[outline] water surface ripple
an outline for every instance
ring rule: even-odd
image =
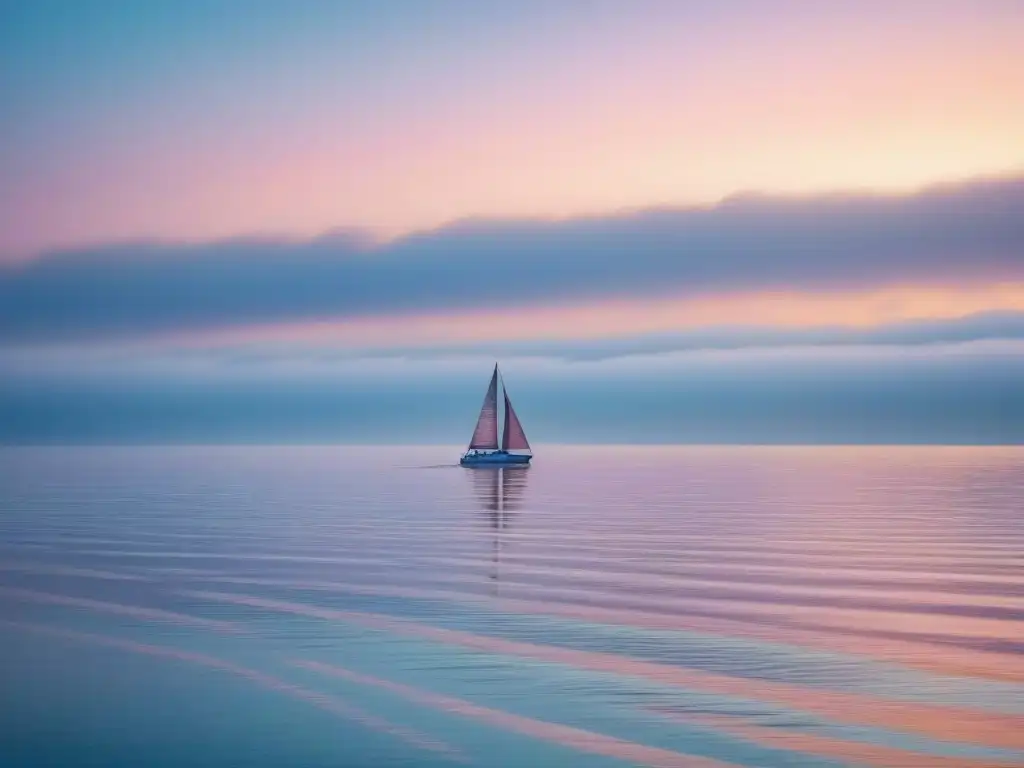
[[[545,447],[531,469],[473,470],[450,465],[459,448],[248,447],[0,448],[0,766],[460,766],[899,766],[935,768],[1024,765],[1024,449],[1008,447]]]

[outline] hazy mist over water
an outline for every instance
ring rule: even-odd
[[[186,447],[0,448],[0,764],[7,766],[461,766],[906,766],[962,768],[1024,764],[1024,450],[1016,447],[539,447],[533,468],[503,472],[457,468],[458,447]]]
[[[991,444],[1024,443],[1024,360],[1019,341],[990,341],[959,345],[881,348],[797,348],[694,351],[582,361],[547,358],[502,358],[502,371],[532,441],[560,443],[772,443],[890,443]],[[319,358],[296,353],[267,358],[235,359],[217,353],[139,360],[124,356],[95,360],[87,369],[9,370],[0,379],[0,443],[258,443],[459,444],[468,437],[493,360],[481,356],[433,360],[395,357],[376,360]]]

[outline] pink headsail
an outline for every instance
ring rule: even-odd
[[[473,436],[469,445],[469,449],[498,449],[497,390],[498,370],[496,365],[484,400]]]
[[[522,450],[529,451],[530,447],[521,424],[511,404],[507,391],[504,391],[504,397],[505,413],[503,434],[502,439],[502,449],[507,451],[510,450]]]

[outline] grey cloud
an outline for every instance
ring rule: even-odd
[[[862,329],[819,327],[803,329],[778,329],[736,326],[591,339],[536,340],[413,347],[319,349],[290,344],[287,352],[297,356],[342,359],[394,358],[433,359],[456,355],[556,358],[568,361],[594,361],[633,356],[709,350],[747,350],[790,347],[842,347],[859,346],[884,347],[953,344],[995,339],[1024,340],[1024,312],[987,312],[954,319],[909,321]],[[229,353],[218,353],[242,359],[268,358],[281,353],[280,349],[260,345]]]
[[[0,268],[0,342],[129,337],[153,332],[301,320],[491,307],[509,307],[606,297],[645,297],[754,289],[863,287],[896,282],[1000,280],[1024,280],[1024,176],[937,186],[907,197],[852,194],[797,198],[739,195],[707,208],[664,209],[560,221],[463,222],[375,247],[356,235],[334,234],[306,241],[236,240],[202,244],[126,244],[41,255],[30,262]]]

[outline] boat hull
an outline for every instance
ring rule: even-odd
[[[473,455],[468,454],[463,456],[460,460],[460,465],[466,467],[524,466],[528,464],[533,456],[529,455],[513,454],[500,451],[487,453],[481,453]]]

